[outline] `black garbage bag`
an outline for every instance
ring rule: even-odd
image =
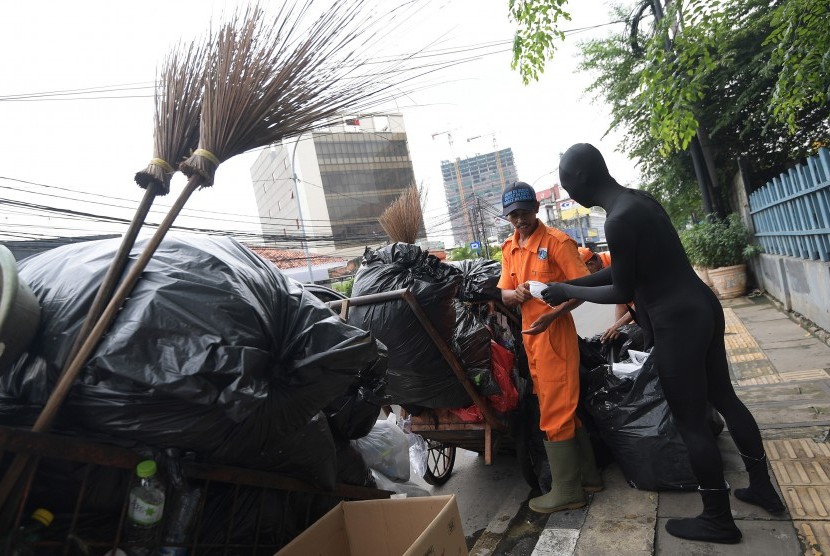
[[[81,372],[57,420],[62,428],[135,441],[159,448],[176,448],[196,452],[201,459],[249,467],[285,471],[299,450],[286,450],[283,441],[301,432],[323,407],[348,392],[363,369],[375,367],[383,357],[370,333],[343,323],[327,306],[254,253],[230,238],[170,235],[163,241],[126,303]],[[30,349],[0,381],[0,420],[14,413],[15,409],[42,406],[58,375],[95,292],[119,244],[119,239],[66,245],[20,262],[20,277],[31,286],[43,310],[38,336]],[[305,478],[327,474],[306,469],[304,463],[293,467]],[[130,256],[135,261],[146,242],[139,241]]]
[[[386,390],[392,403],[413,407],[451,408],[468,406],[473,403],[439,350],[407,303],[401,300],[351,307],[348,320],[349,324],[369,331],[387,347],[389,356]],[[461,279],[461,273],[413,244],[395,243],[377,250],[367,249],[355,278],[352,293],[355,297],[409,288],[438,334],[447,341],[452,338],[456,320],[453,299]]]
[[[377,488],[375,479],[360,452],[356,449],[348,441],[340,440],[336,442],[337,452],[337,482],[353,485]]]
[[[452,348],[461,361],[467,376],[478,392],[485,396],[497,395],[502,393],[492,374],[491,367],[491,351],[490,344],[492,336],[488,329],[468,307],[465,303],[455,300],[454,304],[456,316],[456,324],[452,339]]]
[[[501,263],[492,259],[477,258],[458,261],[451,261],[446,263],[459,269],[462,273],[462,282],[457,294],[457,298],[466,301],[485,301],[501,299],[501,291],[497,286],[501,273]]]
[[[332,432],[336,440],[350,440],[360,438],[369,433],[374,425],[382,407],[391,403],[386,392],[386,364],[387,358],[385,346],[378,342],[378,348],[384,357],[378,359],[378,365],[363,370],[359,375],[357,383],[352,386],[347,394],[337,398],[323,409]]]
[[[674,424],[672,416],[662,392],[652,351],[639,373],[632,379],[615,377],[606,364],[588,372],[588,382],[585,406],[597,427],[604,442],[610,449],[630,485],[641,490],[692,490],[697,488],[698,484],[690,465],[687,450]]]

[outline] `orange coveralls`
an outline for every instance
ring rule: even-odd
[[[576,427],[581,425],[575,415],[579,394],[579,353],[576,330],[572,316],[567,313],[554,320],[547,330],[537,335],[523,335],[523,340],[528,359],[530,373],[540,406],[540,428],[545,431],[548,441],[564,441],[574,437]],[[578,253],[575,241],[558,229],[547,227],[537,219],[537,227],[524,247],[519,247],[518,231],[502,245],[502,272],[498,285],[500,289],[515,290],[519,284],[529,280],[544,282],[558,282],[578,278],[589,273]],[[521,305],[522,325],[525,330],[543,314],[552,310],[542,299],[533,298]]]

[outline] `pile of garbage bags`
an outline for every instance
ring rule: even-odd
[[[653,348],[644,348],[642,332],[637,325],[627,325],[621,329],[621,335],[613,342],[602,344],[597,336],[588,340],[580,340],[581,367],[580,372],[581,394],[580,415],[585,425],[601,445],[596,451],[601,457],[609,453],[612,459],[617,462],[631,486],[642,490],[693,490],[698,486],[689,461],[688,453],[675,424],[661,387]],[[719,414],[712,408],[710,423],[713,434],[719,434],[725,425]]]
[[[500,265],[494,261],[477,260],[446,264],[416,245],[404,243],[395,243],[377,250],[367,249],[355,278],[352,293],[354,297],[408,288],[440,336],[450,340],[451,347],[461,361],[467,376],[480,393],[486,396],[497,395],[502,393],[492,374],[490,342],[492,335],[478,315],[463,300],[487,300],[499,295],[496,286]],[[398,300],[350,308],[349,324],[369,331],[387,347],[389,354],[386,391],[391,403],[399,404],[415,412],[420,408],[457,408],[470,406],[472,401],[437,346],[405,300]]]
[[[56,421],[60,430],[161,449],[172,448],[195,453],[201,460],[293,475],[329,490],[335,485],[337,472],[337,440],[356,438],[371,430],[381,405],[386,372],[386,350],[369,332],[342,322],[326,305],[248,249],[230,238],[169,235],[161,244],[126,303],[80,373]],[[117,248],[119,239],[67,245],[26,259],[19,264],[19,276],[32,288],[42,307],[42,324],[33,345],[0,380],[0,423],[31,425],[52,390],[96,291]],[[130,257],[135,260],[146,242],[139,240]]]

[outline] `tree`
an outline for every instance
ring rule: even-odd
[[[741,73],[734,56],[740,55],[745,62],[753,58],[744,75],[762,78],[758,84],[751,83],[756,94],[752,100],[759,103],[750,109],[749,103],[742,103],[741,110],[751,110],[751,117],[772,120],[770,128],[794,136],[784,142],[795,143],[813,134],[815,125],[826,131],[826,110],[830,95],[830,27],[827,23],[830,0],[729,0],[672,0],[654,35],[644,46],[644,57],[637,73],[637,90],[627,99],[635,102],[638,120],[646,116],[647,132],[657,139],[655,146],[664,156],[684,150],[697,132],[713,100],[724,111],[735,110],[714,94],[723,90],[746,99],[728,80],[725,70]],[[509,0],[510,17],[517,23],[512,66],[518,69],[525,83],[538,78],[546,63],[555,53],[555,41],[565,38],[559,22],[571,19],[565,9],[568,0]],[[641,0],[640,7],[653,5],[653,0]],[[629,18],[636,10],[616,14]],[[711,88],[719,78],[722,89]],[[749,44],[755,52],[746,51]]]
[[[518,70],[526,86],[531,80],[538,81],[539,75],[543,73],[546,61],[552,58],[556,50],[556,42],[565,38],[564,34],[558,25],[560,20],[570,21],[571,17],[563,8],[568,0],[509,0],[508,6],[510,18],[518,25],[514,36],[512,68]]]
[[[675,33],[665,24],[647,41],[641,55],[631,48],[629,31],[620,31],[604,39],[589,41],[581,45],[582,55],[581,69],[592,72],[597,78],[589,89],[598,100],[609,104],[612,116],[611,128],[622,127],[625,133],[621,148],[631,156],[640,159],[645,188],[666,205],[676,225],[683,223],[692,212],[699,212],[700,204],[695,188],[691,162],[683,150],[701,123],[709,131],[714,159],[722,183],[728,183],[737,168],[737,158],[747,159],[761,178],[781,172],[789,161],[805,156],[830,137],[827,103],[814,104],[801,110],[795,120],[795,127],[770,117],[769,111],[782,68],[774,64],[774,46],[767,39],[775,26],[776,8],[764,0],[734,0],[716,14],[704,19],[684,18],[684,26]],[[670,52],[661,33],[674,33]],[[618,18],[628,16],[621,7],[613,15]]]

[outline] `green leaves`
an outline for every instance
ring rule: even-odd
[[[571,17],[563,8],[568,0],[508,0],[509,18],[518,24],[513,43],[513,59],[510,67],[518,70],[525,85],[538,80],[545,67],[545,63],[553,57],[558,41],[564,40],[564,34],[559,27],[560,20],[570,21]]]
[[[773,46],[770,64],[780,67],[772,98],[771,113],[778,121],[786,124],[792,134],[796,131],[800,115],[810,106],[830,102],[830,11],[830,0],[788,0],[779,4],[773,14],[771,31],[763,45]]]
[[[761,248],[749,243],[749,234],[737,214],[733,213],[723,220],[719,220],[710,217],[681,232],[679,236],[691,263],[696,266],[708,268],[716,268],[736,265],[744,263],[747,259],[761,252]]]

